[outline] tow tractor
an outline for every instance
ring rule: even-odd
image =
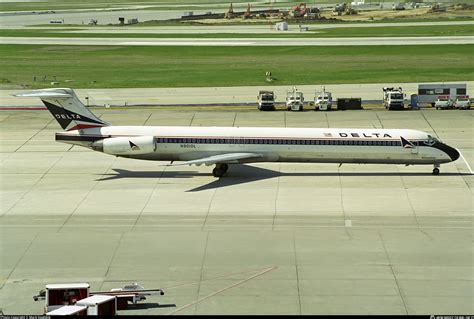
[[[303,93],[297,91],[296,86],[295,88],[294,86],[293,91],[288,91],[287,93],[286,102],[287,110],[290,111],[303,111],[303,107],[304,99]]]
[[[332,104],[332,93],[330,92],[325,91],[325,87],[323,87],[321,92],[316,92],[315,97],[314,106],[315,104],[315,110],[319,110],[326,111],[331,110]]]

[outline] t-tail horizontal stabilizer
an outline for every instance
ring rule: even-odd
[[[16,94],[13,96],[22,97],[39,97],[63,129],[67,131],[87,128],[108,126],[109,124],[99,119],[82,104],[72,89],[66,88],[55,88],[53,89],[46,89]]]

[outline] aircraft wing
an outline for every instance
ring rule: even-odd
[[[220,163],[235,164],[240,163],[241,160],[246,160],[255,159],[263,157],[263,154],[253,153],[231,153],[227,154],[223,154],[211,156],[199,159],[182,162],[175,164],[170,164],[166,166],[192,165],[199,165],[204,164],[207,166]]]

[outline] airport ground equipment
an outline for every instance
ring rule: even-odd
[[[467,95],[467,85],[464,83],[456,83],[452,84],[418,84],[418,103],[421,105],[429,104],[433,107],[435,107],[435,103],[438,99],[439,96],[448,96],[452,101],[456,100],[457,96],[462,96]]]
[[[468,95],[464,95],[466,96],[458,96],[453,105],[456,109],[470,109],[471,103],[470,104],[470,99]]]
[[[117,300],[116,296],[102,295],[96,294],[76,302],[76,306],[82,306],[87,308],[87,315],[117,315]]]
[[[89,283],[64,283],[60,284],[50,284],[46,285],[45,290],[45,302],[44,313],[52,311],[67,305],[74,305],[76,302],[89,296],[89,291],[90,287]]]
[[[258,110],[262,111],[266,111],[268,110],[272,111],[275,110],[275,99],[276,97],[273,91],[260,90],[258,96],[257,95]]]
[[[437,101],[435,103],[435,107],[437,110],[442,109],[449,109],[454,108],[454,102],[448,97],[450,96],[439,96]]]
[[[88,283],[63,283],[59,284],[47,284],[44,290],[40,290],[39,294],[33,297],[34,301],[45,300],[44,314],[45,313],[58,309],[64,306],[69,306],[79,304],[85,299],[90,297],[99,296],[91,299],[87,299],[85,303],[92,302],[100,305],[104,303],[108,305],[98,306],[104,308],[108,311],[111,311],[111,300],[116,299],[115,304],[116,310],[123,310],[128,308],[128,303],[138,304],[138,302],[146,300],[146,296],[160,295],[164,295],[163,289],[146,289],[137,283],[133,283],[119,288],[111,289],[110,291],[94,292],[89,292],[90,286]],[[96,309],[95,311],[100,311]]]
[[[315,110],[317,110],[326,111],[331,110],[332,104],[332,93],[330,92],[325,91],[325,90],[324,86],[322,92],[316,92],[315,95],[314,106],[315,104]]]
[[[384,87],[383,90],[383,104],[386,110],[393,110],[395,109],[400,110],[404,108],[404,94],[401,87],[396,88],[394,87]]]
[[[87,307],[85,306],[71,305],[66,305],[68,306],[63,306],[49,312],[45,313],[48,316],[86,316],[87,314]]]
[[[288,111],[303,111],[304,99],[304,97],[303,92],[300,92],[294,87],[292,91],[288,91],[287,93],[286,100],[286,106]]]
[[[133,284],[122,286],[124,287],[111,289],[110,291],[94,292],[90,294],[111,295],[117,297],[117,309],[119,310],[126,309],[128,302],[135,304],[146,299],[147,296],[158,295],[164,295],[164,291],[161,289],[146,289],[141,285],[137,283],[131,283]]]
[[[352,98],[338,98],[336,103],[337,105],[337,110],[356,110],[363,109],[362,106],[362,99],[360,98],[356,98],[350,97]]]

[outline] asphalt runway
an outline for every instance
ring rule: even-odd
[[[125,17],[127,22],[128,19],[137,18],[141,21],[175,19],[180,18],[184,13],[185,9],[180,10],[109,10],[71,10],[68,12],[63,12],[51,13],[51,10],[40,11],[36,13],[28,12],[3,12],[0,16],[2,22],[2,26],[19,27],[24,26],[50,24],[50,21],[64,21],[65,24],[83,24],[87,26],[91,19],[97,19],[99,24],[104,25],[113,23],[118,24],[119,22],[118,17]],[[203,14],[207,12],[206,10],[196,10],[194,14]]]
[[[0,152],[0,307],[4,314],[42,314],[43,302],[33,302],[32,296],[49,283],[88,281],[94,291],[119,287],[136,281],[148,288],[164,288],[165,296],[147,298],[146,303],[119,314],[473,314],[473,178],[463,160],[443,165],[439,176],[431,176],[431,166],[304,164],[269,163],[233,166],[226,178],[216,179],[211,175],[211,167],[165,167],[163,163],[123,159],[55,142],[54,133],[61,130],[48,111],[4,111],[0,112],[1,147]],[[95,113],[113,124],[151,125],[319,127],[410,128],[432,132],[442,140],[460,150],[470,166],[474,167],[473,111],[435,110],[392,112],[381,110],[325,112],[181,111],[139,109],[95,109]]]
[[[389,45],[433,45],[456,44],[474,44],[474,36],[434,36],[430,37],[375,37],[323,38],[299,38],[295,37],[281,38],[219,38],[207,39],[185,38],[174,39],[172,38],[142,38],[138,39],[132,38],[60,38],[38,37],[0,37],[0,44],[29,44],[52,45],[108,45],[131,46],[346,46]]]

